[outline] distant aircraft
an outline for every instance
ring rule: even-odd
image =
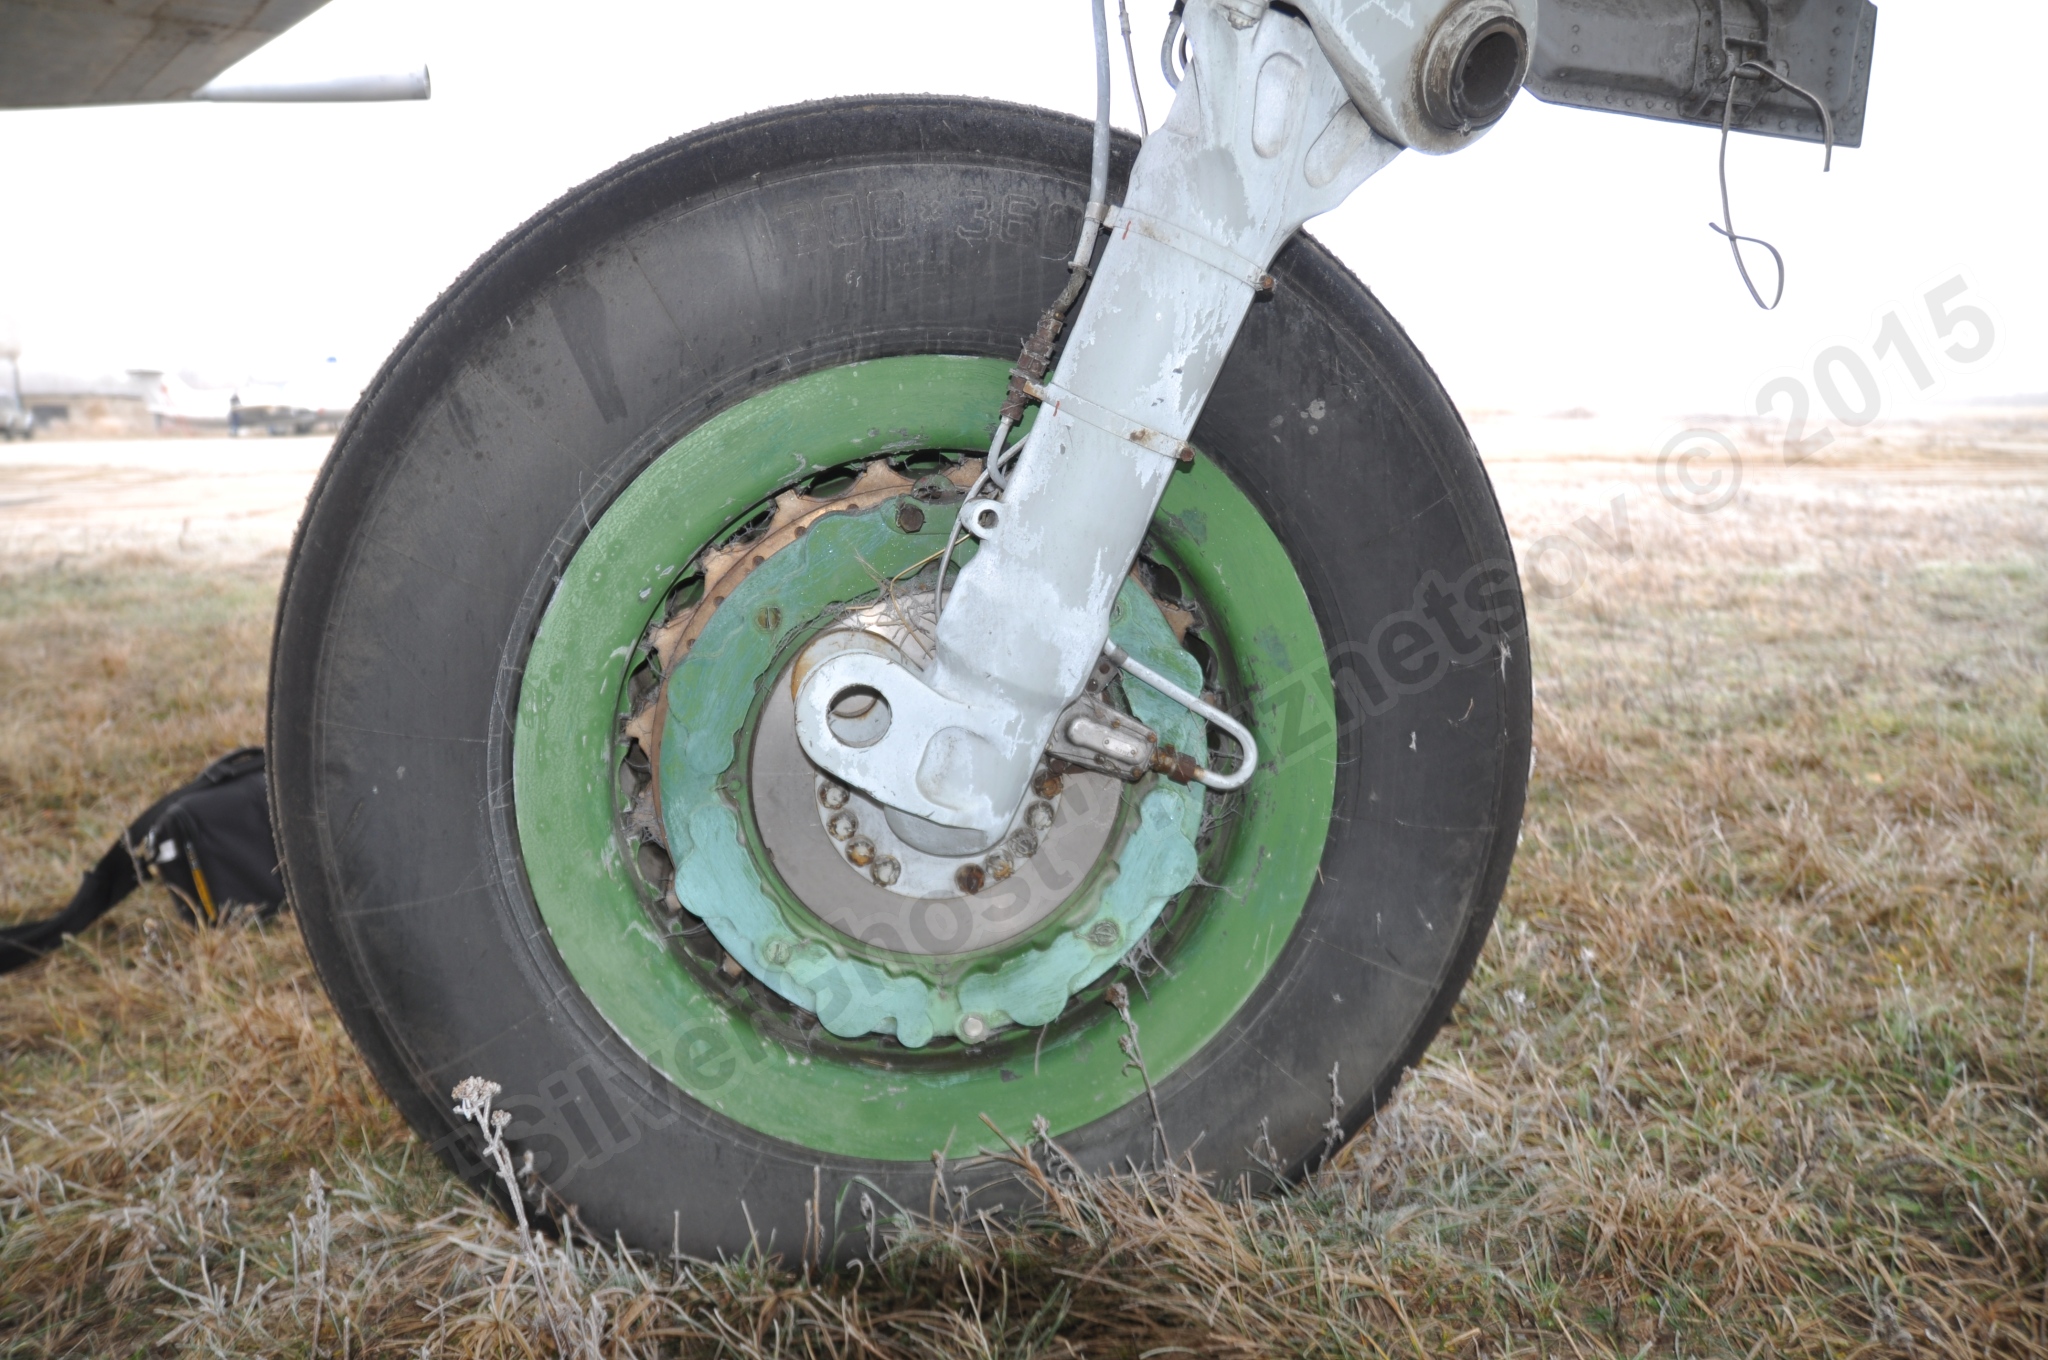
[[[257,430],[275,436],[336,430],[355,403],[360,389],[344,378],[338,358],[332,358],[282,377],[247,377],[232,382],[196,381],[184,373],[153,369],[128,370],[143,390],[145,404],[161,429],[224,430],[234,435]]]

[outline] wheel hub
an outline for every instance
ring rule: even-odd
[[[1029,932],[1055,913],[1103,854],[1116,827],[1122,794],[1120,782],[1099,774],[1042,775],[1002,843],[992,850],[957,856],[923,850],[897,833],[889,808],[823,774],[804,756],[796,739],[790,670],[785,669],[762,710],[749,766],[756,823],[779,877],[805,907],[841,933],[883,950],[930,955],[962,954],[999,946]]]
[[[949,831],[907,816],[820,771],[800,749],[795,722],[796,663],[784,669],[759,717],[749,769],[760,835],[784,884],[818,917],[847,935],[883,949],[918,954],[958,954],[994,947],[1021,936],[1051,916],[1101,856],[1116,826],[1121,791],[1119,780],[1081,771],[1062,777],[1043,767],[998,845],[985,849],[944,845],[934,834]],[[865,608],[849,611],[837,628],[886,643],[915,668],[927,664],[936,597],[931,591],[897,592]],[[888,705],[877,696],[862,696],[835,712],[833,720],[847,740],[858,741],[887,729]]]
[[[931,824],[899,815],[825,774],[806,758],[796,738],[794,658],[821,630],[858,630],[914,665],[923,661],[934,556],[952,522],[957,478],[913,480],[875,462],[843,494],[828,501],[786,493],[753,536],[715,549],[704,559],[702,602],[651,629],[646,645],[664,664],[660,688],[626,725],[649,753],[652,781],[626,821],[663,838],[674,866],[672,900],[707,925],[736,966],[844,1038],[888,1033],[914,1049],[945,1033],[971,1044],[1009,1024],[1045,1024],[1140,940],[1168,901],[1194,880],[1203,791],[1151,779],[1132,785],[1098,774],[1042,775],[995,846],[958,854],[933,843]],[[1113,634],[1123,647],[1186,684],[1200,685],[1200,670],[1141,586],[1130,580],[1119,597]],[[1199,745],[1203,726],[1173,702],[1133,682],[1127,700],[1138,719],[1183,745]],[[852,741],[888,721],[886,706],[842,703],[831,716]]]

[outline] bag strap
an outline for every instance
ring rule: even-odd
[[[86,875],[67,907],[51,917],[0,929],[0,975],[35,962],[62,945],[65,936],[78,934],[130,894],[139,885],[135,863],[125,839],[116,841]]]
[[[216,785],[253,773],[263,772],[265,768],[265,756],[263,747],[252,746],[237,749],[217,759],[178,794],[182,794],[203,785]],[[149,820],[147,815],[141,821]]]

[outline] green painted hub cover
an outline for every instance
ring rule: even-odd
[[[878,1039],[805,1045],[788,1039],[761,1007],[720,988],[664,937],[621,830],[621,722],[642,636],[679,575],[701,550],[776,492],[822,471],[888,454],[987,448],[1009,368],[1000,360],[919,356],[846,366],[792,380],[718,415],[658,456],[598,520],[564,572],[528,655],[514,732],[513,791],[521,851],[536,905],[569,971],[618,1034],[685,1092],[740,1123],[796,1144],[842,1155],[920,1161],[950,1140],[956,1154],[996,1141],[980,1118],[1020,1136],[1041,1115],[1059,1135],[1144,1095],[1116,1044],[1122,1026],[1108,1006],[1081,1007],[1044,1030],[1010,1030],[969,1051],[947,1043],[922,1053]],[[1336,722],[1331,681],[1316,620],[1282,547],[1250,503],[1215,465],[1201,458],[1173,480],[1154,522],[1149,550],[1200,604],[1226,684],[1244,700],[1263,755],[1260,772],[1236,799],[1226,830],[1203,844],[1198,886],[1169,917],[1163,947],[1169,967],[1131,998],[1153,1080],[1163,1078],[1210,1041],[1251,995],[1297,923],[1327,836],[1333,795]],[[721,864],[752,853],[738,814],[715,825],[688,825],[692,844],[715,844]],[[753,710],[760,676],[784,654],[779,645],[746,686],[735,734]],[[1143,596],[1124,618],[1146,625],[1158,612]],[[736,765],[731,744],[710,759],[721,776]]]

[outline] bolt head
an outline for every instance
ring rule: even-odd
[[[844,786],[828,781],[821,785],[818,796],[821,804],[828,809],[837,809],[845,807],[850,797],[849,791]]]
[[[844,841],[853,836],[858,828],[857,818],[849,811],[840,811],[830,818],[827,823],[828,834],[837,840]]]
[[[986,884],[986,875],[981,865],[975,864],[968,864],[960,866],[955,875],[955,885],[965,895],[976,895]]]
[[[1063,779],[1057,775],[1048,773],[1038,777],[1034,782],[1033,788],[1040,798],[1049,800],[1058,796],[1063,788]]]
[[[1027,859],[1035,855],[1040,847],[1039,839],[1035,833],[1027,829],[1019,829],[1011,835],[1006,846],[1014,859]]]
[[[988,1025],[980,1015],[970,1014],[962,1018],[959,1027],[960,1037],[968,1043],[978,1042],[988,1034]]]
[[[899,861],[891,856],[883,856],[876,859],[871,867],[870,872],[873,879],[879,886],[888,887],[898,881],[901,875],[901,867]]]
[[[911,499],[905,498],[897,502],[895,517],[896,527],[902,532],[909,534],[919,533],[925,528],[926,514],[924,508]]]
[[[869,838],[862,836],[855,836],[846,846],[846,858],[857,867],[866,867],[875,861],[875,846]]]
[[[1004,851],[999,850],[988,855],[983,862],[983,867],[989,879],[1000,882],[1011,876],[1014,871],[1013,861]]]
[[[1055,820],[1055,811],[1051,804],[1046,802],[1033,803],[1027,810],[1026,819],[1028,827],[1041,836],[1050,830]]]

